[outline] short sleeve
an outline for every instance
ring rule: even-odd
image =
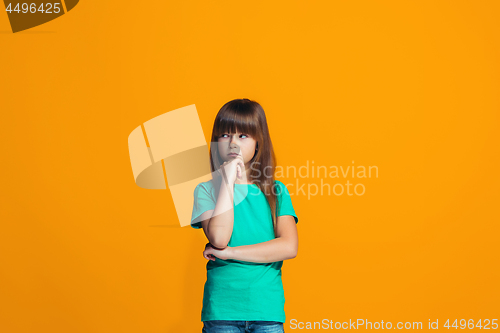
[[[278,208],[278,212],[277,216],[290,215],[294,217],[296,223],[298,223],[298,218],[295,212],[289,192],[285,185],[280,181],[276,180],[275,182],[277,186]]]
[[[201,183],[196,186],[194,193],[194,199],[192,215],[191,220],[191,226],[196,229],[202,228],[200,217],[203,213],[209,210],[215,210],[216,203],[210,190],[210,186],[207,185],[207,183]]]

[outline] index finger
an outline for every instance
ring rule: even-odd
[[[244,167],[244,161],[243,157],[239,155],[239,156],[236,157],[236,160],[240,161],[237,163],[241,163]]]

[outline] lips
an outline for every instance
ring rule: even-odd
[[[228,154],[228,156],[236,156],[240,155],[235,153],[232,153]]]

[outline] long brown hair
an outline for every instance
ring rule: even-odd
[[[278,205],[274,177],[276,166],[276,158],[270,136],[265,113],[261,105],[255,101],[247,99],[235,99],[226,103],[219,111],[215,119],[212,133],[210,149],[210,162],[213,180],[216,185],[215,188],[218,193],[221,180],[218,172],[216,172],[224,162],[220,157],[217,144],[219,136],[225,133],[233,133],[238,132],[251,135],[256,141],[256,152],[250,162],[250,172],[247,178],[252,180],[260,189],[264,194],[271,209],[273,228],[276,234],[277,213]]]

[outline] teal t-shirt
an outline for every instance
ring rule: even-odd
[[[284,309],[285,298],[281,276],[282,261],[270,263],[255,263],[229,259],[225,260],[217,258],[207,262],[207,278],[204,288],[202,316],[200,321],[217,320],[274,321],[285,323],[286,319]],[[265,242],[275,238],[273,227],[270,207],[263,192],[254,184],[235,184],[234,191],[234,214],[233,231],[228,246],[234,247]],[[201,223],[198,219],[203,212],[215,209],[216,199],[212,181],[207,181],[197,185],[194,192],[194,202],[191,222],[191,226],[198,229],[202,228]],[[278,216],[287,215],[293,216],[298,223],[289,192],[284,184],[276,179],[277,188]]]

